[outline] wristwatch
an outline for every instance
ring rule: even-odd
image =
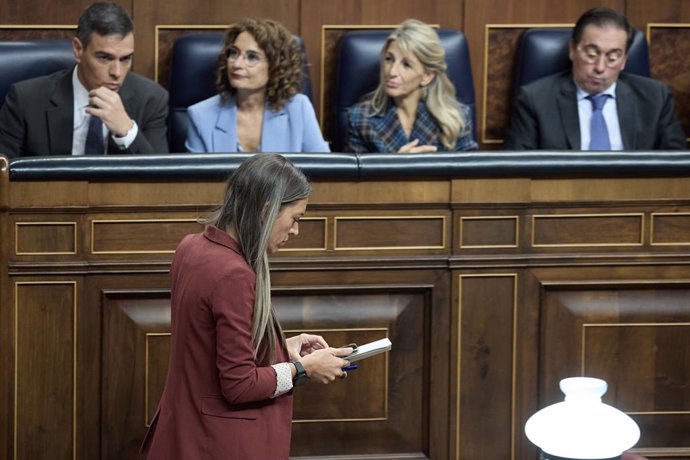
[[[296,370],[296,374],[293,380],[293,386],[297,386],[306,383],[309,378],[306,371],[303,366],[299,360],[294,360],[290,362],[295,366]]]

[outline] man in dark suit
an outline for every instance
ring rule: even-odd
[[[129,72],[134,51],[134,27],[131,18],[121,7],[113,3],[98,2],[89,6],[80,17],[76,36],[73,40],[73,49],[77,65],[71,69],[17,83],[11,87],[0,113],[0,153],[13,157],[40,155],[69,155],[131,153],[167,153],[166,122],[168,107],[168,93],[153,81]]]
[[[673,97],[666,85],[654,80],[621,72],[625,67],[628,51],[632,43],[633,31],[625,16],[609,8],[595,8],[588,11],[577,21],[569,45],[569,54],[573,70],[543,78],[520,88],[509,126],[505,134],[504,150],[552,149],[557,150],[654,150],[687,149],[686,136],[676,116]]]

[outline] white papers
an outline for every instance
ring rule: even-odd
[[[387,337],[379,340],[366,344],[358,346],[357,350],[346,356],[342,357],[350,362],[357,361],[378,354],[385,352],[390,350],[392,345],[391,341]]]

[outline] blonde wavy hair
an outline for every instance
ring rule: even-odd
[[[224,47],[218,57],[218,67],[216,73],[216,88],[223,99],[236,93],[236,89],[231,86],[228,76],[228,70],[227,51],[234,43],[239,34],[246,32],[252,36],[267,59],[269,75],[266,87],[266,101],[272,109],[281,109],[287,101],[298,93],[301,87],[304,76],[303,71],[303,55],[291,33],[280,23],[271,19],[246,18],[230,26],[225,33]]]
[[[379,85],[372,95],[372,106],[374,115],[382,115],[386,110],[391,100],[385,92],[385,84],[383,72],[383,64],[386,53],[390,44],[395,41],[402,51],[411,53],[417,58],[427,71],[436,75],[431,83],[423,88],[421,97],[426,103],[428,110],[438,123],[441,129],[440,140],[446,149],[451,150],[455,148],[458,139],[467,129],[467,122],[463,118],[460,111],[461,107],[456,98],[456,91],[446,72],[445,52],[441,44],[439,36],[433,28],[419,20],[409,18],[390,34],[385,43],[381,52],[381,73]]]

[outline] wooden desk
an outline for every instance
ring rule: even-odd
[[[539,408],[562,399],[557,382],[566,376],[587,375],[606,379],[610,387],[603,400],[629,413],[642,428],[639,452],[654,458],[690,457],[690,209],[690,182],[685,168],[664,176],[641,172],[624,176],[599,170],[561,171],[554,165],[554,174],[469,173],[463,177],[382,177],[362,179],[319,178],[298,238],[272,259],[274,298],[283,327],[289,332],[316,331],[332,343],[366,342],[387,336],[394,342],[391,353],[366,360],[348,379],[325,386],[313,384],[297,390],[292,454],[296,457],[483,459],[535,459],[536,451],[523,435],[524,422]],[[43,458],[108,459],[139,458],[136,452],[164,385],[169,349],[169,262],[181,236],[202,230],[194,220],[220,201],[224,184],[220,179],[168,180],[140,178],[132,179],[11,180],[5,167],[0,178],[0,302],[0,458],[33,459]]]

